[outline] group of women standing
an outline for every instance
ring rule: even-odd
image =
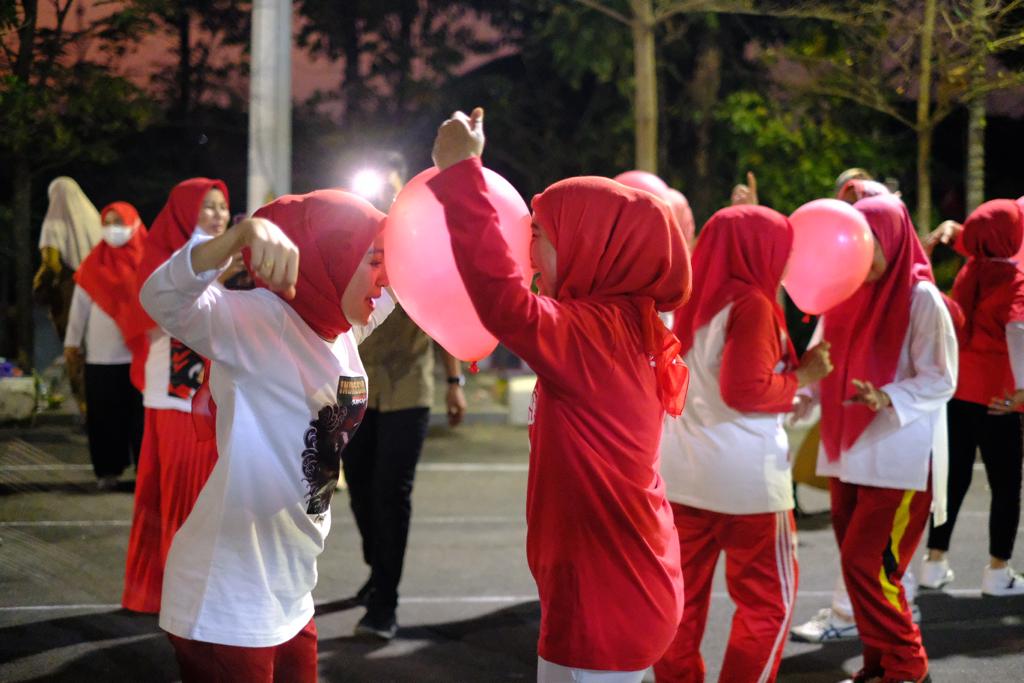
[[[456,114],[439,128],[433,151],[440,172],[428,185],[443,206],[457,267],[483,325],[529,364],[539,377],[531,409],[526,554],[542,602],[537,675],[542,682],[638,683],[652,665],[659,681],[704,681],[700,651],[715,564],[724,551],[729,591],[737,606],[722,671],[722,681],[775,681],[799,585],[786,416],[820,402],[822,418],[818,472],[831,478],[832,512],[844,579],[864,646],[864,663],[854,682],[929,681],[927,657],[901,581],[931,515],[936,524],[929,547],[945,550],[940,530],[952,524],[963,492],[952,486],[946,521],[946,404],[956,394],[950,417],[954,469],[994,427],[1016,433],[1018,478],[1024,323],[1024,276],[1011,258],[1020,248],[1024,225],[1016,203],[990,201],[965,223],[961,244],[971,256],[949,301],[939,291],[906,209],[898,197],[858,185],[852,191],[876,241],[872,269],[856,294],[823,316],[809,351],[797,357],[777,297],[794,238],[786,216],[752,204],[722,209],[703,227],[691,260],[685,237],[670,208],[652,195],[596,176],[564,179],[534,197],[531,253],[539,294],[509,256],[482,174],[483,110]],[[93,306],[88,325],[121,332],[117,372],[143,382],[146,412],[124,602],[131,609],[159,612],[186,681],[316,681],[316,637],[311,596],[344,450],[366,410],[368,385],[357,346],[393,309],[379,234],[385,216],[363,200],[335,189],[278,198],[227,232],[227,190],[218,180],[194,179],[178,184],[147,237],[134,212],[111,208],[111,224],[132,230],[127,240],[112,238],[96,260],[122,275],[78,277]],[[257,285],[253,291],[231,291],[217,282],[233,259],[243,258]],[[1003,527],[991,551],[1014,583]],[[983,387],[958,383],[958,360],[986,377]],[[102,290],[118,287],[129,293],[126,311],[110,306]],[[1001,526],[1016,525],[1019,477],[1016,507],[1000,497]],[[952,312],[964,313],[959,346]],[[658,317],[675,311],[671,331]]]

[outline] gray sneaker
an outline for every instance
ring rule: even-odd
[[[791,629],[791,639],[798,642],[822,643],[859,638],[859,633],[855,621],[846,619],[838,615],[830,608],[824,608],[808,621]]]

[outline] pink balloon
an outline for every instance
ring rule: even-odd
[[[644,171],[636,170],[632,170],[618,174],[613,180],[630,187],[647,191],[662,199],[666,199],[666,194],[670,188],[661,178],[654,174]]]
[[[821,314],[849,297],[862,285],[871,265],[874,247],[872,233],[864,215],[848,203],[835,199],[818,199],[801,206],[789,217],[794,230],[793,248],[783,285],[800,310],[813,315]]]
[[[695,223],[692,210],[684,194],[673,188],[668,188],[665,199],[671,208],[683,232],[688,245],[692,248],[695,240]]]
[[[404,309],[421,328],[455,357],[468,362],[477,361],[491,353],[498,342],[482,325],[456,267],[443,208],[425,183],[439,173],[435,167],[416,175],[399,193],[389,211],[383,236],[387,271],[391,285]],[[533,270],[530,264],[531,216],[526,203],[511,184],[495,172],[485,168],[484,175],[490,201],[498,213],[501,231],[513,257],[523,274],[530,278]]]

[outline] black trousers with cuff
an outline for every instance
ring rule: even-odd
[[[412,510],[412,493],[416,469],[429,424],[430,409],[425,407],[385,412],[369,409],[352,439],[343,452],[343,466],[350,497],[350,504],[361,536],[364,560],[371,569],[368,613],[384,616],[394,612],[398,599],[398,586],[402,573]]]
[[[143,397],[130,381],[130,364],[103,365],[86,363],[84,371],[87,407],[86,426],[91,460],[96,477],[119,476],[129,466],[137,462],[141,447],[144,423]]]
[[[979,449],[991,492],[989,519],[989,551],[991,556],[1003,560],[1011,559],[1019,522],[1022,480],[1022,465],[1024,461],[1024,438],[1022,434],[1022,415],[1018,413],[1007,415],[989,415],[986,406],[953,398],[946,407],[949,436],[948,518],[945,524],[930,529],[927,545],[929,549],[948,551],[951,537],[961,505],[971,484],[976,454]]]

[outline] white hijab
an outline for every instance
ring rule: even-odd
[[[51,247],[58,251],[64,264],[73,270],[77,270],[81,263],[91,250],[102,238],[101,219],[98,211],[71,177],[62,176],[53,180],[48,187],[49,206],[42,225],[39,248]]]

